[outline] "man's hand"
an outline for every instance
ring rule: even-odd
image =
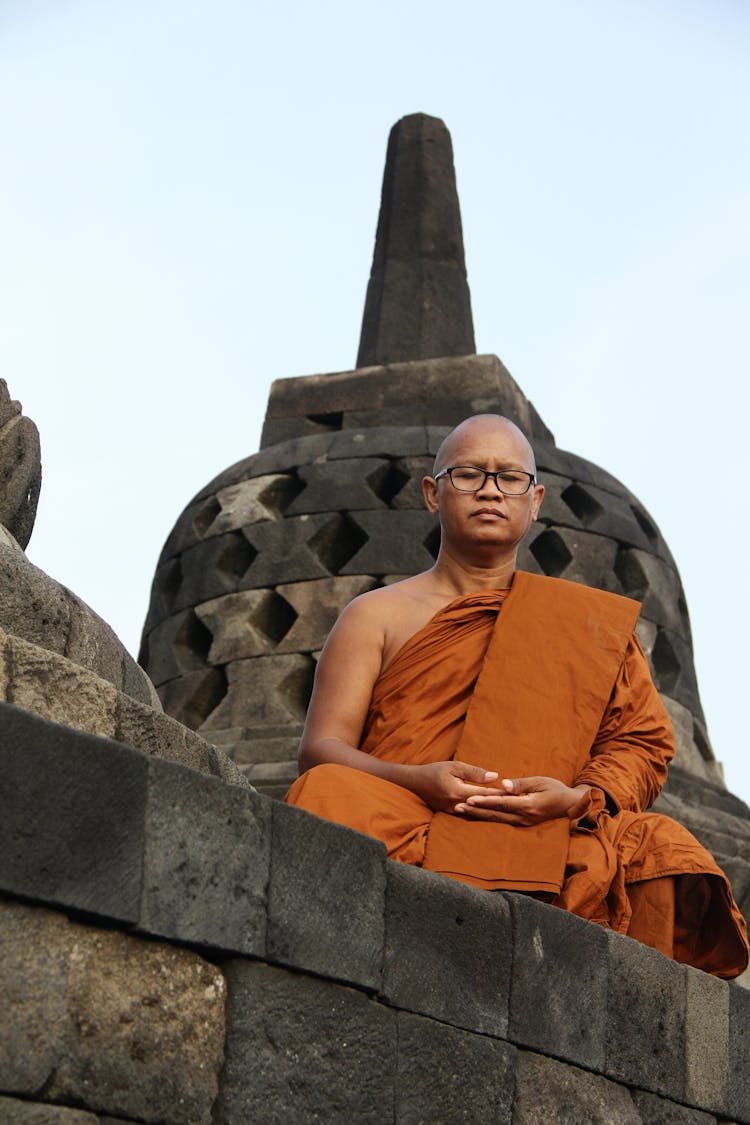
[[[403,773],[398,782],[414,792],[434,811],[455,812],[459,806],[463,809],[465,802],[479,795],[485,797],[502,798],[507,790],[488,787],[498,779],[498,774],[463,762],[451,760],[420,765],[399,767]]]
[[[556,779],[547,777],[529,777],[514,779],[502,779],[499,796],[497,790],[472,795],[455,807],[454,811],[469,818],[500,822],[518,826],[532,826],[550,820],[567,816],[578,805],[582,805],[590,787],[583,785],[573,788]]]

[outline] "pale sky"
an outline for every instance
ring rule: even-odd
[[[269,387],[273,378],[349,369],[355,361],[389,128],[400,116],[420,110],[443,118],[452,132],[478,351],[498,354],[556,435],[558,444],[605,466],[637,494],[660,525],[682,574],[692,621],[699,681],[714,748],[731,789],[750,802],[750,739],[742,710],[750,611],[740,589],[749,548],[744,495],[750,341],[750,154],[748,148],[750,6],[743,0],[464,0],[272,2],[141,0],[1,0],[0,5],[0,235],[0,373],[41,431],[45,481],[29,559],[84,598],[136,654],[153,572],[163,541],[188,500],[218,472],[257,449]]]

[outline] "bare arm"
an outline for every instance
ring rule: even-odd
[[[317,666],[314,686],[299,750],[298,760],[300,773],[322,763],[335,763],[373,774],[415,792],[434,810],[453,811],[456,804],[477,793],[499,792],[486,788],[498,775],[465,763],[452,761],[418,765],[395,763],[358,750],[374,686],[381,669],[388,607],[383,598],[365,595],[352,602],[343,612],[326,642]]]

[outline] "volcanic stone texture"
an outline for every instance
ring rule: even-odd
[[[388,144],[372,269],[367,292],[357,366],[473,353],[475,349],[469,290],[466,274],[461,220],[450,135],[442,120],[416,113],[401,119],[392,128]]]
[[[7,528],[23,548],[28,544],[33,528],[41,485],[41,460],[39,434],[33,422],[22,414],[21,403],[11,400],[6,381],[0,378],[0,523]]]

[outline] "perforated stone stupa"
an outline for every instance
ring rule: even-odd
[[[159,692],[165,711],[227,750],[258,788],[279,796],[295,775],[295,755],[319,651],[339,611],[356,594],[429,567],[437,553],[440,531],[422,505],[420,483],[448,429],[473,412],[499,412],[513,419],[532,439],[546,495],[539,519],[519,556],[520,567],[632,596],[644,603],[638,632],[676,731],[678,748],[669,783],[657,806],[682,821],[711,849],[729,873],[746,914],[750,908],[750,811],[726,790],[707,732],[695,675],[688,612],[677,568],[659,529],[637,497],[605,470],[556,446],[552,433],[497,356],[476,354],[450,137],[442,121],[419,114],[399,120],[390,135],[371,277],[369,281],[357,367],[350,371],[277,380],[271,388],[260,451],[222,472],[190,502],[167,539],[157,569],[139,658]]]

